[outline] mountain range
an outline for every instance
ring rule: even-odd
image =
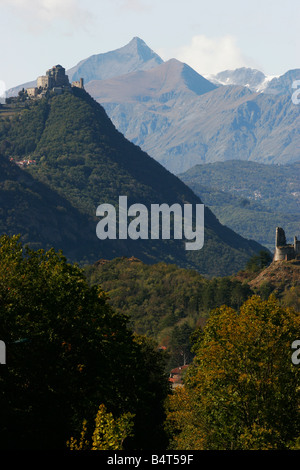
[[[115,50],[103,53],[95,54],[81,61],[67,71],[70,81],[79,80],[82,76],[86,84],[93,80],[103,80],[128,74],[129,73],[142,70],[148,70],[161,64],[165,61],[149,47],[143,40],[138,37],[134,37],[128,44]],[[291,86],[294,80],[300,80],[300,69],[290,70],[280,76],[269,76],[258,70],[252,68],[243,67],[232,70],[225,70],[215,74],[205,75],[206,79],[217,86],[225,85],[233,85],[244,86],[255,92],[262,92],[276,94],[291,94]],[[36,85],[36,79],[7,90],[7,96],[16,96],[19,91],[23,88],[34,86]]]
[[[139,38],[135,37],[125,46],[113,51],[94,55],[82,61],[67,72],[71,81],[83,77],[86,89],[104,108],[118,130],[124,134],[126,138],[137,145],[173,173],[182,173],[198,163],[232,160],[249,160],[264,163],[274,163],[283,164],[295,162],[300,158],[299,109],[291,100],[292,92],[291,85],[293,81],[300,78],[300,69],[289,71],[280,77],[269,79],[263,73],[253,69],[242,69],[221,72],[208,80],[186,64],[174,59],[165,62]],[[11,90],[7,94],[15,94],[21,88],[30,85],[26,84]]]
[[[129,90],[128,81],[134,83],[135,78],[132,74],[107,81],[90,82],[86,88],[105,108],[116,127],[130,140],[139,146],[173,173],[177,174],[187,170],[196,164],[237,159],[257,161],[261,163],[275,163],[286,164],[299,160],[300,138],[299,129],[300,120],[299,107],[295,106],[288,95],[278,96],[254,93],[245,87],[233,86],[222,86],[207,92],[195,92],[189,88],[181,75],[183,68],[177,63],[176,75],[181,77],[176,82],[182,85],[162,93],[160,89],[152,92],[152,97],[144,87],[145,94],[141,96],[141,92],[136,96],[133,89]],[[166,68],[166,63],[146,73],[151,74],[159,73],[162,67]],[[146,84],[144,79],[142,86]]]
[[[223,85],[235,85],[244,86],[255,92],[263,92],[269,94],[283,95],[284,94],[291,95],[293,88],[292,89],[293,82],[300,79],[300,69],[290,70],[280,76],[266,76],[263,72],[251,68],[243,67],[232,70],[226,70],[214,75],[210,75],[206,78],[218,86]]]

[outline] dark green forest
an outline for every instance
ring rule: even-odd
[[[135,335],[129,327],[126,314],[117,313],[108,305],[106,293],[98,286],[89,286],[81,269],[68,263],[62,253],[41,250],[35,251],[21,245],[17,237],[2,236],[0,240],[0,336],[7,346],[6,366],[1,366],[0,408],[1,412],[0,429],[0,449],[64,449],[71,436],[79,436],[83,420],[87,420],[91,426],[100,405],[104,404],[115,417],[128,413],[134,414],[134,436],[127,443],[128,448],[139,449],[165,447],[166,440],[163,428],[164,412],[164,401],[169,389],[165,369],[164,353],[157,351],[155,343],[146,337]]]
[[[253,293],[247,284],[230,277],[208,279],[202,276],[194,270],[186,270],[173,265],[162,263],[147,265],[136,259],[118,258],[111,261],[103,260],[84,269],[88,280],[91,285],[100,285],[108,294],[110,303],[117,312],[128,312],[130,324],[137,333],[152,337],[161,346],[168,347],[171,356],[168,368],[182,366],[183,358],[180,354],[181,348],[185,347],[188,359],[191,359],[189,337],[194,329],[205,321],[211,309],[215,308],[224,304],[237,308]],[[177,338],[182,335],[181,341]]]

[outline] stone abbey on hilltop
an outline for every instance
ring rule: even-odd
[[[286,244],[286,238],[284,230],[280,227],[277,227],[276,229],[275,248],[274,261],[280,261],[285,260],[287,261],[295,259],[300,259],[300,242],[295,235],[293,244]]]
[[[61,65],[57,65],[46,71],[46,75],[37,77],[37,87],[26,88],[27,95],[32,98],[44,96],[47,91],[50,90],[54,91],[56,94],[60,94],[66,91],[70,91],[72,87],[84,88],[84,81],[81,77],[79,81],[75,81],[70,84],[69,79],[65,72],[65,70]]]

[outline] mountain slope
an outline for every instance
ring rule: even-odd
[[[38,165],[27,168],[32,175],[48,185],[66,199],[83,214],[94,217],[98,205],[102,203],[111,203],[117,206],[119,195],[128,196],[128,205],[136,202],[144,204],[148,207],[154,203],[184,203],[199,204],[200,200],[187,186],[128,140],[115,129],[102,107],[83,90],[74,89],[72,93],[67,93],[34,102],[20,116],[0,125],[0,143],[6,150],[6,155],[13,155],[17,161],[29,154],[36,159]],[[192,267],[207,275],[215,275],[230,274],[240,269],[253,253],[257,252],[263,247],[255,242],[246,240],[220,224],[214,215],[206,207],[205,214],[205,239],[204,248],[196,252],[186,251],[182,240],[148,240],[126,241],[118,240],[98,241],[99,250],[96,257],[133,256],[150,263],[159,261],[174,262],[179,266]],[[87,253],[90,248],[86,245]]]
[[[140,71],[131,73],[107,80],[94,80],[87,84],[86,89],[94,98],[102,103],[114,101],[119,103],[126,102],[133,102],[137,101],[146,102],[150,100],[155,100],[161,103],[164,103],[184,94],[186,96],[192,96],[195,94],[199,96],[216,88],[213,84],[200,75],[187,65],[175,59],[172,59],[148,71]]]
[[[62,249],[67,257],[78,261],[84,260],[86,253],[84,246],[88,244],[90,248],[90,254],[97,249],[92,230],[94,226],[92,218],[82,214],[76,209],[64,198],[44,184],[36,180],[29,174],[1,155],[0,158],[0,233],[11,235],[20,234],[22,241],[34,249],[48,248]]]
[[[232,70],[225,70],[218,73],[214,75],[209,76],[209,80],[219,86],[222,85],[235,85],[248,87],[251,91],[257,91],[262,90],[267,79],[264,73],[258,70],[250,68],[242,67]]]
[[[97,90],[88,85],[91,94],[95,94],[98,102],[102,103],[116,127],[131,141],[138,145],[151,156],[161,163],[170,171],[176,174],[183,172],[197,164],[236,159],[256,161],[263,163],[291,163],[300,159],[300,107],[293,104],[290,96],[278,96],[253,93],[245,87],[223,86],[199,95],[189,89],[189,94],[169,93],[163,103],[160,99],[160,88],[153,86],[152,94],[147,93],[134,96],[133,89],[128,83],[129,79],[136,79],[137,75],[131,75],[112,81],[97,82]],[[154,75],[159,68],[143,73],[143,82],[147,82],[145,75]],[[139,85],[135,83],[137,90]]]
[[[252,290],[253,289],[259,288],[263,285],[269,284],[272,290],[276,290],[275,291],[278,295],[289,289],[292,288],[300,287],[300,262],[296,260],[290,261],[279,261],[273,262],[266,268],[262,271],[252,280],[248,283]]]
[[[197,165],[179,176],[188,186],[190,183],[210,186],[213,189],[228,192],[233,196],[237,196],[262,203],[268,209],[273,211],[277,210],[292,214],[300,214],[300,184],[299,180],[300,166],[299,161],[292,164],[284,165],[269,165],[248,161],[233,160],[224,162],[216,162],[204,165]]]
[[[267,86],[264,91],[267,93],[278,94],[286,94],[290,96],[294,91],[292,87],[294,81],[300,80],[300,69],[293,69],[295,70],[290,70],[281,76],[275,77],[270,81],[268,82]]]
[[[67,73],[71,81],[78,80],[83,77],[86,84],[92,80],[101,80],[129,73],[138,70],[147,70],[160,64],[164,61],[154,52],[149,48],[143,40],[135,36],[128,44],[116,50],[105,53],[97,54],[81,61],[74,67],[68,70]]]
[[[292,237],[298,233],[300,224],[300,184],[299,180],[300,162],[288,165],[266,165],[258,163],[235,160],[236,161],[218,162],[201,165],[197,165],[179,176],[211,209],[217,216],[221,222],[246,238],[254,238],[273,252],[274,249],[275,226],[285,227],[286,233]]]
[[[235,308],[250,296],[251,292],[249,288],[241,282],[231,278],[206,279],[194,270],[183,269],[171,264],[159,263],[151,265],[147,265],[135,258],[117,258],[111,261],[105,260],[100,260],[96,263],[84,269],[89,283],[100,285],[109,294],[109,302],[116,311],[126,311],[130,316],[130,321],[135,332],[155,337],[159,342],[169,336],[174,326],[180,327],[186,322],[195,326],[201,318],[207,317],[208,311],[225,303]]]

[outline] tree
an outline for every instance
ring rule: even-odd
[[[269,265],[271,263],[272,259],[270,253],[264,250],[261,250],[258,255],[253,255],[247,263],[246,268],[248,270],[251,272],[258,272],[258,271],[263,269]]]
[[[18,101],[24,102],[27,98],[28,97],[27,90],[26,91],[23,87],[23,89],[19,91],[18,96]]]
[[[246,449],[287,449],[300,433],[299,391],[300,381],[300,370],[291,363],[291,343],[299,337],[300,325],[300,314],[289,308],[281,308],[277,300],[271,296],[266,302],[256,295],[241,305],[240,314],[228,307],[224,306],[213,311],[204,329],[196,332],[194,336],[194,346],[195,358],[186,375],[185,386],[177,391],[169,400],[168,406],[167,427],[171,437],[171,448],[180,449],[207,449],[211,450]]]
[[[194,329],[186,322],[181,325],[176,325],[173,329],[171,333],[170,344],[172,359],[171,366],[174,367],[189,364],[193,356],[191,352],[191,346],[190,337]]]
[[[2,236],[0,240],[0,337],[7,346],[6,366],[1,367],[0,386],[0,448],[63,449],[71,435],[75,438],[80,434],[83,420],[87,422],[88,438],[92,433],[91,427],[100,403],[117,419],[127,413],[135,414],[134,427],[141,431],[142,416],[146,421],[143,428],[145,434],[132,442],[141,448],[150,432],[149,423],[153,425],[155,433],[162,425],[163,416],[155,411],[162,409],[167,390],[163,380],[161,358],[158,351],[150,351],[150,345],[146,346],[143,341],[138,342],[127,325],[128,320],[125,315],[115,313],[108,303],[106,294],[100,287],[88,285],[82,270],[77,266],[68,263],[61,252],[56,253],[53,249],[35,251],[23,246],[17,237]],[[152,359],[152,373],[149,375],[148,356]]]
[[[86,438],[87,428],[87,424],[84,420],[80,439],[79,441],[72,437],[67,444],[70,450],[124,450],[123,444],[125,439],[131,435],[133,426],[133,417],[130,413],[124,414],[117,419],[114,419],[112,413],[107,412],[105,405],[101,404],[99,407],[95,421],[95,428],[92,436],[92,440],[91,444]]]
[[[127,408],[127,411],[135,415],[133,433],[126,441],[125,450],[139,449],[148,450],[154,449],[159,450],[165,450],[168,444],[168,441],[164,427],[164,422],[166,417],[165,408],[165,401],[170,391],[170,387],[166,371],[167,353],[158,350],[156,342],[154,340],[143,335],[134,335],[134,340],[136,351],[131,364],[131,376],[127,379],[125,384],[127,393],[130,397],[130,404]]]

